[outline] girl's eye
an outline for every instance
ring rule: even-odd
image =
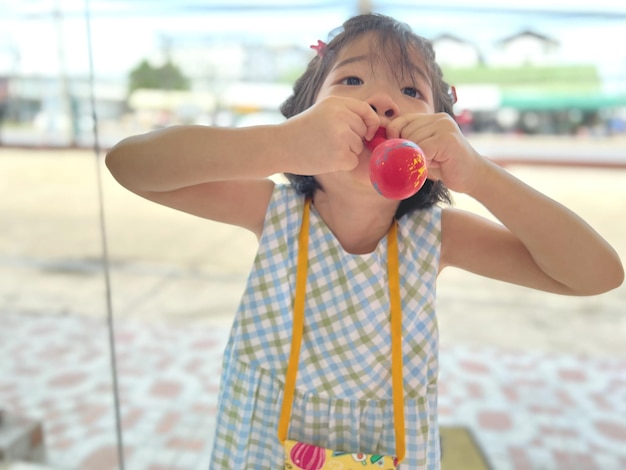
[[[353,77],[348,77],[342,80],[341,84],[352,86],[362,85],[364,81],[357,77],[351,76]]]
[[[421,94],[416,88],[412,87],[406,87],[402,89],[402,91],[403,93],[414,98],[418,98],[422,95]]]

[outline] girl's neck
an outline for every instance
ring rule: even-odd
[[[330,194],[321,190],[317,190],[313,198],[313,205],[321,218],[331,231],[346,252],[353,254],[365,254],[373,252],[383,238],[387,235],[398,205],[397,201],[390,201],[379,198],[364,199],[360,197],[347,194]]]

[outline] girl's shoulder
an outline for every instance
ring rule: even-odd
[[[407,250],[411,251],[418,257],[425,252],[434,253],[439,253],[442,241],[442,216],[445,209],[438,205],[433,205],[431,207],[415,210],[399,219],[398,223],[399,235]]]
[[[443,212],[448,210],[436,204],[429,207],[415,210],[405,215],[399,219],[399,226],[412,231],[422,229],[435,230],[439,232],[441,228],[441,221]]]
[[[300,224],[304,206],[305,199],[289,184],[281,183],[277,183],[274,187],[266,212],[263,230],[263,235],[265,236],[270,233],[277,234],[276,236],[286,236],[287,233],[293,233]]]

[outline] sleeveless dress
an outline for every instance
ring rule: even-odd
[[[310,232],[304,332],[288,438],[344,452],[395,455],[395,439],[392,401],[390,311],[387,276],[387,239],[383,238],[373,253],[357,255],[346,253],[312,205],[310,219]],[[210,470],[284,469],[284,450],[277,436],[285,372],[290,350],[299,232],[305,200],[289,185],[277,185],[267,211],[263,234],[224,354],[215,436]],[[403,314],[403,343],[406,443],[406,458],[399,469],[440,469],[439,431],[437,421],[438,332],[435,311],[435,287],[439,261],[441,208],[436,207],[414,212],[398,220],[399,271]]]

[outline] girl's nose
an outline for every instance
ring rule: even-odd
[[[393,118],[399,115],[399,111],[398,107],[392,99],[388,95],[384,95],[380,94],[375,96],[371,98],[368,102],[374,111],[381,116],[384,116],[388,118]]]

